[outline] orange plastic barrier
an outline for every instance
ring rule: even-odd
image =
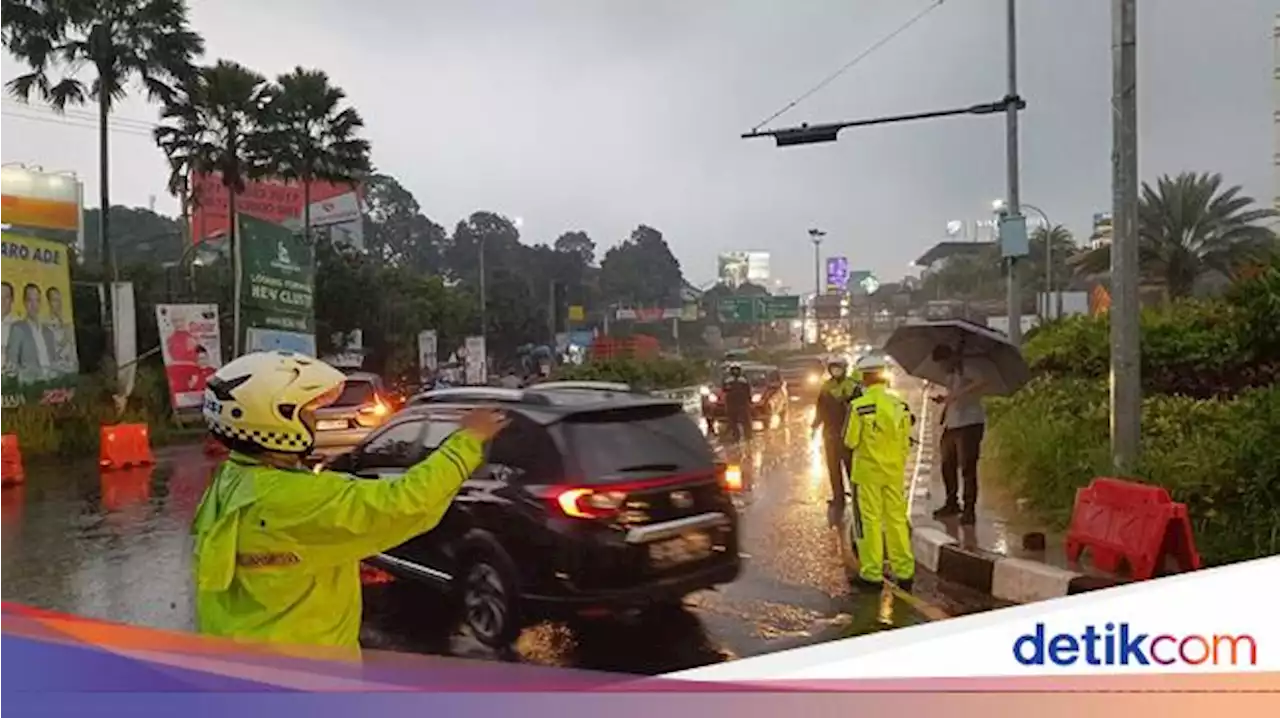
[[[143,466],[155,463],[149,442],[149,428],[144,424],[102,425],[100,436],[100,468],[112,470],[132,466]]]
[[[1196,549],[1185,504],[1173,502],[1167,491],[1160,487],[1111,478],[1095,478],[1088,486],[1078,490],[1066,543],[1067,558],[1077,562],[1084,551],[1088,550],[1096,567],[1109,572],[1117,572],[1123,563],[1127,565],[1131,577],[1138,580],[1150,579],[1163,566],[1167,557],[1175,558],[1181,571],[1196,570],[1202,565]]]
[[[0,480],[5,486],[24,483],[25,477],[17,434],[3,434],[2,439],[2,445],[0,445]]]

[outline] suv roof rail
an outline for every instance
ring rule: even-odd
[[[409,400],[409,405],[421,405],[442,402],[477,401],[488,401],[522,403],[551,404],[550,400],[543,396],[529,396],[524,390],[495,387],[474,386],[476,387],[455,387],[432,390],[416,395]]]
[[[617,382],[597,381],[551,381],[535,384],[527,388],[528,391],[567,390],[574,390],[620,392],[630,393],[639,391],[629,384]]]

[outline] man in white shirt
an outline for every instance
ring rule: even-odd
[[[963,359],[949,346],[939,345],[932,353],[933,360],[948,370],[947,394],[932,397],[933,401],[942,405],[941,423],[944,430],[940,442],[941,465],[946,495],[945,504],[933,513],[935,520],[959,515],[961,525],[975,525],[978,494],[978,464],[986,417],[981,397],[986,383],[977,377],[965,377]],[[959,480],[963,476],[963,496],[960,492]]]

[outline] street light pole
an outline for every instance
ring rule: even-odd
[[[817,300],[821,293],[821,269],[820,246],[826,233],[822,230],[816,228],[812,228],[807,230],[814,247],[814,277],[815,287],[814,300],[812,304],[813,308],[813,317],[815,340],[821,335],[818,331],[818,323]]]
[[[487,310],[486,277],[485,256],[484,235],[482,234],[477,237],[478,257],[479,281],[479,303],[480,325],[480,337],[485,340],[486,350],[487,353]]]
[[[1018,130],[1018,107],[1011,103],[1006,106],[1006,136],[1008,208],[1009,218],[1015,226],[1021,216]],[[1021,344],[1021,297],[1018,273],[1018,257],[1010,253],[1008,260],[1007,310],[1010,340],[1016,346]],[[1017,77],[1017,45],[1016,0],[1007,0],[1007,46],[1008,85],[1007,98],[1018,98]]]
[[[1111,373],[1110,399],[1112,459],[1118,473],[1130,472],[1136,467],[1140,450],[1141,397],[1139,313],[1138,184],[1136,77],[1136,0],[1112,0],[1113,120],[1113,236],[1111,248],[1112,304],[1110,309]]]

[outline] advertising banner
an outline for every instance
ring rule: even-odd
[[[3,355],[3,406],[11,407],[31,402],[58,403],[71,398],[79,369],[71,297],[67,245],[17,235],[5,232],[3,236],[3,339],[0,351]]]
[[[162,304],[156,306],[158,332],[170,394],[171,405],[175,409],[195,408],[201,406],[207,379],[222,365],[220,333],[217,304]]]
[[[132,393],[137,375],[137,325],[134,289],[131,282],[111,282],[112,301],[114,352],[117,365],[117,391],[115,395],[118,411],[123,412],[128,398]]]
[[[826,280],[828,292],[842,292],[846,290],[849,280],[849,261],[847,257],[839,256],[826,258]]]
[[[466,337],[464,348],[466,383],[470,385],[481,385],[487,383],[487,360],[485,338],[481,336]]]
[[[438,333],[434,330],[422,330],[418,335],[417,341],[420,372],[424,374],[435,371],[438,365]]]
[[[363,226],[361,194],[357,186],[316,181],[310,184],[311,224],[313,231],[323,231],[358,248],[363,248]],[[274,179],[246,183],[245,190],[236,197],[236,213],[301,230],[304,201],[303,186]],[[206,238],[227,233],[230,194],[218,174],[197,174],[192,179],[194,204],[192,220],[195,236]]]
[[[314,335],[314,257],[312,247],[302,238],[283,226],[241,214],[238,239],[241,262],[241,300],[242,322],[245,327]],[[311,349],[314,353],[314,336]]]
[[[341,347],[337,354],[324,358],[326,362],[335,367],[351,369],[362,368],[364,359],[363,340],[363,333],[361,329],[355,329],[345,333],[340,332],[333,334],[331,343],[335,347]]]
[[[250,328],[246,330],[245,349],[246,353],[277,350],[289,351],[308,356],[316,356],[316,342],[314,334],[257,328]]]

